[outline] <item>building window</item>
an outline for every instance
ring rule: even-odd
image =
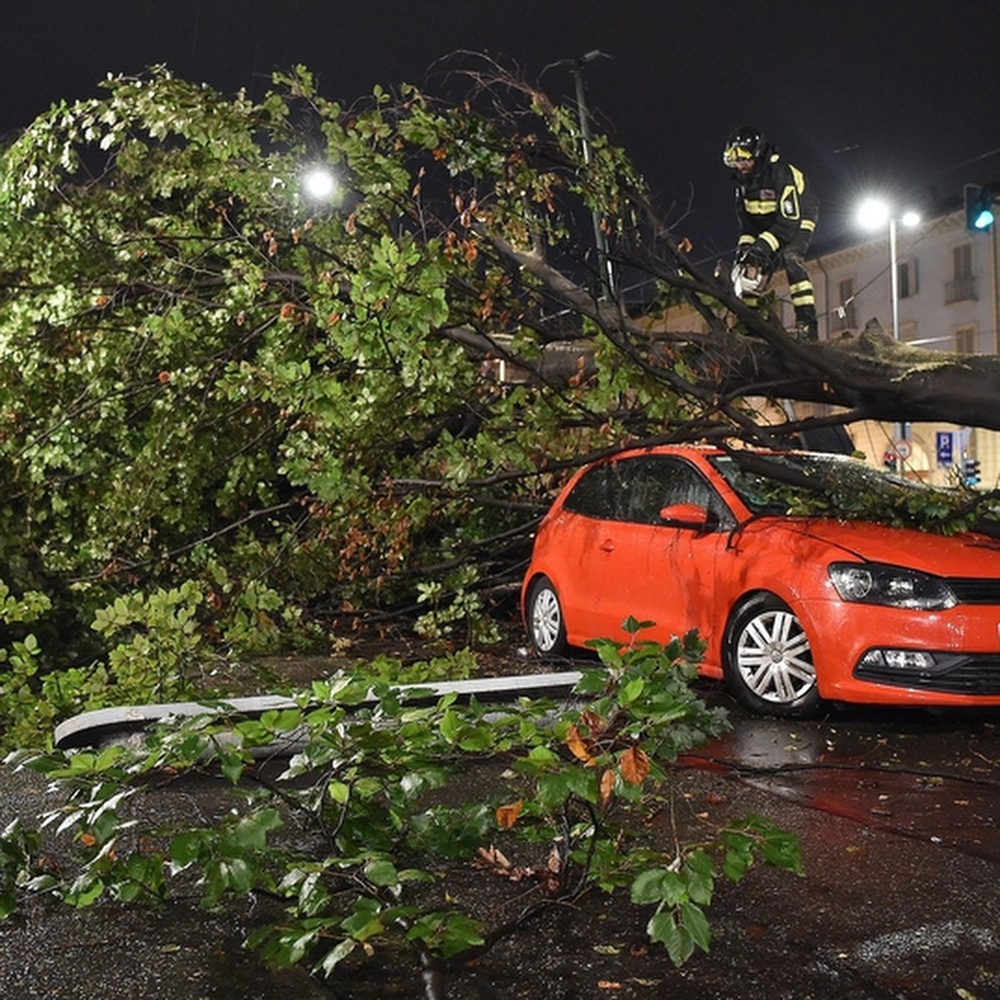
[[[917,261],[913,259],[898,262],[897,268],[898,292],[900,299],[908,298],[918,294]]]
[[[852,277],[838,282],[838,293],[839,305],[833,310],[832,321],[832,329],[835,333],[856,328],[856,323],[854,293],[854,281]]]
[[[965,243],[953,248],[953,278],[945,284],[945,305],[961,301],[970,301],[976,299],[975,281],[972,269],[972,247],[970,243]]]
[[[971,243],[966,243],[953,248],[953,272],[956,279],[968,277],[972,278],[972,248]]]
[[[966,327],[956,330],[955,335],[955,349],[957,353],[964,354],[972,354],[976,353],[976,331],[974,327]]]

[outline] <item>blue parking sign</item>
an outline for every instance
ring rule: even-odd
[[[954,463],[953,454],[953,432],[949,431],[940,431],[936,433],[936,444],[937,462],[939,466],[943,466],[950,467]]]

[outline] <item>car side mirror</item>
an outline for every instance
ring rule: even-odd
[[[718,524],[718,516],[698,504],[685,502],[668,505],[660,510],[660,521],[672,527],[690,528],[705,531],[712,529]]]

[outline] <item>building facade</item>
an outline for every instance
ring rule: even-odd
[[[812,258],[807,264],[815,288],[820,340],[861,332],[869,321],[877,320],[884,329],[913,346],[957,354],[998,353],[1000,321],[1000,225],[987,232],[969,232],[963,209],[934,217],[910,227],[896,224],[898,331],[893,330],[890,223],[878,235]],[[1000,487],[1000,433],[946,424],[909,423],[904,426],[864,421],[847,427],[856,448],[872,465],[893,464],[909,476],[940,485],[954,482],[966,459],[978,461],[982,487]],[[779,272],[773,285],[781,322],[789,329],[794,323],[793,312],[783,272]],[[669,329],[701,329],[700,318],[685,308],[670,309],[666,321]],[[794,412],[798,417],[817,412],[817,408],[795,403]]]
[[[901,340],[916,347],[958,354],[997,353],[1000,324],[1000,243],[996,226],[989,232],[969,232],[963,210],[922,221],[911,227],[896,222],[896,250],[898,330],[893,330],[890,225],[877,237],[818,257],[809,263],[817,298],[821,337],[830,338],[859,331],[873,318]],[[903,427],[868,423],[847,428],[857,446],[873,464],[898,457],[909,475],[937,483],[948,483],[967,459],[979,461],[981,484],[992,488],[1000,484],[1000,433],[943,424],[908,424]],[[790,319],[790,308],[782,294],[783,320]]]

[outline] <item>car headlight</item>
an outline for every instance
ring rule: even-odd
[[[846,601],[922,610],[943,610],[954,606],[958,601],[945,580],[932,575],[896,566],[874,563],[834,563],[829,566],[830,578],[840,597]]]

